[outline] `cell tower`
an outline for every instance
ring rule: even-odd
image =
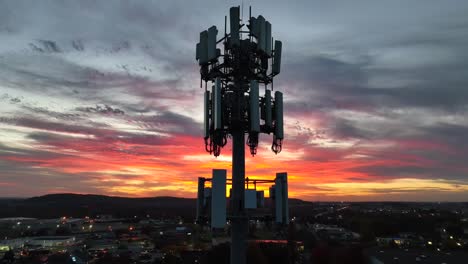
[[[246,263],[246,239],[248,225],[244,199],[245,185],[245,152],[244,141],[249,146],[251,155],[256,155],[258,145],[259,133],[273,134],[272,151],[276,153],[281,152],[283,136],[283,94],[277,90],[272,98],[273,84],[273,77],[280,73],[282,42],[271,37],[272,25],[262,16],[252,17],[249,9],[249,21],[240,20],[240,7],[230,7],[230,34],[226,30],[227,16],[225,19],[224,36],[218,39],[216,25],[200,33],[200,41],[196,46],[196,57],[200,66],[201,81],[200,86],[205,82],[204,109],[204,138],[206,151],[218,157],[226,144],[230,135],[233,143],[232,162],[232,180],[231,215],[232,222],[231,237],[231,264]],[[264,95],[260,96],[260,84],[264,86]],[[244,134],[248,135],[246,142]]]

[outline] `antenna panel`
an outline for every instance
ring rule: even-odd
[[[265,23],[265,51],[268,56],[271,56],[272,46],[271,28],[271,23],[267,21]]]
[[[230,41],[231,45],[235,46],[239,46],[240,44],[239,32],[240,18],[240,8],[238,7],[231,7],[230,10],[230,32],[231,36]]]
[[[265,27],[265,19],[264,17],[260,15],[257,20],[256,22],[258,30],[258,44],[257,49],[263,51],[265,51],[265,34],[266,36]]]
[[[281,63],[282,44],[282,42],[277,40],[275,42],[275,46],[273,63],[273,67],[272,71],[273,75],[276,75],[280,73]]]
[[[283,95],[281,92],[277,91],[275,93],[275,137],[278,139],[282,139],[284,138],[283,125]]]
[[[207,55],[208,47],[208,31],[205,30],[200,33],[199,53],[198,55],[199,59],[199,63],[200,65],[205,64],[208,62],[208,53]]]
[[[257,81],[252,80],[250,83],[250,109],[249,113],[250,117],[250,131],[259,133],[260,131],[260,125],[259,104],[259,85]]]
[[[214,129],[217,130],[222,129],[222,110],[221,105],[222,101],[221,90],[221,83],[219,78],[215,78],[215,84],[213,88],[213,94],[214,98],[213,105],[213,109]]]
[[[255,17],[251,17],[250,19],[250,23],[249,28],[250,28],[250,32],[254,37],[258,38],[258,26],[257,19]]]
[[[210,111],[209,107],[210,101],[210,91],[205,91],[204,100],[204,137],[207,138],[209,137],[210,129]]]
[[[213,26],[208,29],[207,52],[207,55],[208,61],[216,60],[217,56],[216,43],[216,39],[218,31],[216,27],[217,26]]]
[[[270,90],[266,90],[265,92],[265,96],[264,109],[265,124],[268,130],[272,127],[272,115],[271,92]]]

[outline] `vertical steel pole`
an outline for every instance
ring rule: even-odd
[[[232,264],[246,264],[246,254],[247,246],[246,242],[247,230],[247,220],[245,212],[245,204],[244,200],[245,184],[245,138],[243,120],[243,105],[244,95],[239,82],[237,82],[232,114],[233,121],[232,130],[233,153],[232,151],[232,200],[231,204],[232,208],[231,250],[230,259]]]
[[[245,187],[244,183],[245,169],[245,153],[244,138],[245,136],[243,131],[233,131],[232,137],[233,145],[232,168],[233,174],[232,189],[233,187],[232,206],[233,212],[231,236],[231,264],[246,264],[246,251],[247,247],[246,242],[246,235],[247,231],[246,218],[244,207],[244,195]]]

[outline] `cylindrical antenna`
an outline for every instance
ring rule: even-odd
[[[240,22],[242,25],[243,20],[242,22],[243,14],[243,0],[241,6],[238,6],[241,10]],[[239,27],[240,39],[241,41],[242,39],[242,33]]]
[[[241,15],[241,20],[243,23],[243,17],[244,5],[244,1],[242,1],[241,6],[242,6]]]
[[[249,23],[251,23],[251,6],[249,6],[249,20],[248,22],[250,26],[253,26]],[[249,40],[252,41],[252,33],[251,35],[252,31],[252,28],[250,28]]]

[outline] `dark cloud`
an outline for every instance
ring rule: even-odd
[[[84,120],[80,118],[79,114],[74,113],[70,113],[54,111],[48,109],[44,107],[33,107],[25,105],[23,105],[22,108],[30,112],[30,113],[43,115],[49,117],[56,119],[69,120]]]
[[[434,168],[428,168],[427,164],[413,165],[387,165],[381,164],[377,166],[363,166],[361,167],[357,166],[350,171],[365,173],[374,177],[382,177],[386,178],[390,177],[399,178],[434,178],[434,176],[438,177],[442,171],[441,169],[435,171]]]
[[[106,105],[97,105],[94,107],[77,107],[75,110],[83,112],[91,113],[110,114],[122,115],[126,113],[124,111],[117,108],[113,108],[112,106]]]
[[[331,134],[334,138],[343,139],[369,139],[372,135],[368,132],[370,131],[366,131],[360,127],[355,126],[352,121],[343,119],[335,119],[331,128]]]
[[[30,47],[35,51],[41,52],[47,52],[56,53],[61,52],[61,49],[60,49],[55,41],[47,40],[37,40],[37,44],[29,43]]]
[[[146,117],[139,117],[137,122],[142,122],[141,126],[146,129],[151,130],[164,131],[170,134],[188,135],[195,136],[201,136],[202,132],[202,124],[197,122],[190,117],[186,116],[173,112],[165,111],[160,114]]]
[[[70,156],[66,154],[56,153],[44,150],[38,149],[28,149],[13,147],[8,146],[0,142],[0,157],[5,158],[12,157],[35,158],[40,157],[46,159],[58,159],[56,158]],[[34,165],[35,164],[31,164],[30,166]]]
[[[301,62],[284,66],[289,70],[282,77],[282,82],[279,87],[286,86],[288,91],[294,96],[303,96],[298,100],[289,102],[288,107],[292,110],[300,109],[310,110],[331,109],[370,110],[382,107],[398,108],[419,107],[431,109],[439,108],[449,111],[464,109],[468,104],[468,81],[464,74],[468,69],[468,64],[460,65],[457,59],[451,66],[424,67],[414,70],[393,69],[381,70],[371,70],[367,69],[377,65],[373,64],[372,60],[364,62],[349,63],[330,57],[313,57]],[[388,88],[384,86],[372,85],[370,82],[371,78],[384,78],[388,79],[401,80],[414,80],[415,84],[403,84],[396,87]]]
[[[50,121],[43,119],[23,117],[18,118],[14,118],[0,117],[0,123],[3,123],[23,127],[43,130],[52,132],[67,133],[83,135],[101,135],[112,134],[115,132],[108,127],[106,124],[100,124],[99,127],[89,126],[78,124],[65,123],[63,122]]]
[[[6,101],[12,104],[22,103],[20,102],[22,101],[20,97],[15,97],[10,95],[6,93],[5,93],[0,96],[0,101]]]

